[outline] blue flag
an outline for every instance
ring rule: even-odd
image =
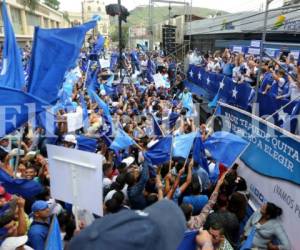
[[[91,93],[94,99],[97,103],[100,109],[101,108],[103,110],[104,114],[110,122],[112,122],[112,118],[110,112],[110,110],[107,104],[93,91],[91,91]]]
[[[204,147],[209,151],[214,159],[222,163],[226,166],[231,167],[236,160],[240,155],[246,148],[248,146],[248,142],[238,136],[228,132],[220,131],[221,132],[216,132],[209,137],[204,143]]]
[[[62,240],[61,236],[60,227],[57,219],[56,216],[54,216],[51,223],[46,241],[44,250],[62,250],[63,248]]]
[[[152,113],[153,123],[153,127],[154,135],[157,136],[162,136],[163,134],[163,133],[156,119]]]
[[[20,51],[20,49],[16,41],[14,31],[8,15],[5,1],[3,1],[2,6],[2,14],[4,29],[5,39],[4,37],[3,54],[3,59],[2,70],[0,74],[0,86],[4,87],[8,87],[18,89],[22,89],[25,83],[24,71],[23,69]]]
[[[205,153],[205,149],[202,140],[201,135],[198,131],[196,138],[194,142],[193,151],[193,158],[196,163],[201,165],[202,169],[203,167],[209,174],[207,159]]]
[[[219,91],[220,97],[219,99],[223,102],[227,103],[232,98],[233,88],[234,84],[231,78],[225,77],[224,78],[220,83],[219,86]]]
[[[46,137],[58,137],[55,134],[57,127],[56,115],[53,113],[47,110],[45,110],[37,115],[36,118],[36,122],[35,127],[38,128],[42,128],[46,131],[45,132]]]
[[[97,149],[97,140],[93,138],[85,137],[87,136],[79,135],[81,136],[77,136],[76,141],[77,139],[77,145],[78,149],[84,151],[91,152],[95,153]]]
[[[101,108],[103,110],[104,126],[101,127],[101,129],[100,134],[103,135],[105,134],[109,136],[112,134],[113,129],[113,125],[112,118],[110,112],[110,110],[107,104],[93,91],[89,89],[88,88],[88,92],[91,98],[96,101],[100,109]]]
[[[235,84],[232,91],[231,101],[230,102],[236,106],[242,109],[247,110],[249,102],[250,95],[252,91],[251,85],[245,82],[246,83]]]
[[[116,136],[115,137],[110,146],[110,149],[117,150],[121,150],[126,149],[131,146],[136,144],[136,143],[124,130],[120,128],[117,132]]]
[[[173,144],[173,156],[178,157],[188,158],[189,155],[195,138],[197,134],[196,132],[192,132],[192,133],[175,136],[174,135]]]
[[[87,108],[86,103],[82,94],[80,92],[80,101],[82,109],[83,115],[83,124],[85,129],[87,129],[89,126],[89,119],[88,112]]]
[[[115,86],[113,86],[114,76],[115,75],[111,75],[107,80],[107,82],[106,83],[101,85],[100,88],[101,90],[101,86],[103,88],[107,95],[113,96],[112,95],[116,94],[116,92],[117,90]]]
[[[180,115],[179,114],[175,112],[171,112],[168,118],[168,125],[169,129],[173,129],[173,128],[176,124],[176,122],[178,119]]]
[[[101,35],[98,37],[98,39],[94,47],[94,51],[95,53],[99,53],[102,49],[104,45],[105,41],[105,37]]]
[[[171,156],[172,138],[171,136],[167,136],[162,138],[150,148],[148,150],[145,154],[145,156],[149,158],[154,165],[161,164],[162,164],[170,160]]]
[[[87,89],[89,89],[95,91],[99,88],[98,78],[98,74],[100,70],[100,67],[97,67],[95,70],[91,71],[88,72],[87,76],[86,85]]]
[[[56,101],[59,90],[61,89],[66,71],[72,66],[78,57],[85,37],[86,32],[96,26],[96,21],[92,21],[82,25],[64,29],[42,29],[38,27],[35,28],[35,33],[33,45],[30,69],[29,87],[28,92],[44,100],[46,100],[51,104]]]
[[[110,66],[110,70],[113,71],[115,70],[116,65],[118,61],[119,54],[115,52],[114,51],[111,55]]]
[[[18,128],[44,110],[44,107],[48,106],[48,104],[29,94],[22,92],[24,91],[4,87],[0,87],[0,106],[3,111],[1,113],[0,136],[0,138],[12,132]]]
[[[1,185],[5,188],[8,193],[13,194],[19,195],[25,198],[29,198],[39,194],[43,191],[43,187],[39,182],[31,180],[23,179],[15,179],[12,177],[1,168],[0,169],[0,181]]]
[[[193,83],[186,80],[184,80],[184,84],[186,88],[187,87],[189,91],[197,95],[202,96],[208,98],[210,97],[209,93],[206,90],[199,86]]]
[[[279,108],[278,103],[276,100],[276,98],[272,96],[267,94],[265,95],[259,92],[258,95],[257,101],[259,104],[259,115],[260,117],[266,115],[270,115],[274,113]]]
[[[208,103],[208,107],[211,108],[216,108],[218,103],[219,97],[219,92],[217,92],[217,93],[212,101]]]

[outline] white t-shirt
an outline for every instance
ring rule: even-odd
[[[112,184],[112,180],[106,177],[104,177],[103,180],[103,188],[108,187]]]

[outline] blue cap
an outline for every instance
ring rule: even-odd
[[[136,211],[130,210],[124,211],[114,214],[107,215],[100,219],[95,220],[94,223],[83,230],[70,241],[70,249],[75,250],[84,250],[105,249],[116,250],[114,249],[131,250],[173,250],[177,248],[183,238],[186,227],[186,224],[184,216],[180,208],[172,201],[167,200],[163,200],[156,203],[142,211]]]
[[[33,213],[35,212],[44,210],[48,208],[48,204],[47,202],[42,200],[37,200],[39,201],[35,201],[32,206],[31,209]]]

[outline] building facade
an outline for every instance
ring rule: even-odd
[[[99,34],[106,36],[108,36],[109,30],[109,17],[106,13],[105,4],[103,0],[102,1],[96,0],[84,0],[82,3],[82,13],[80,13],[82,17],[82,21],[86,22],[90,20],[96,15],[100,16],[101,20],[98,24],[97,30]]]
[[[43,28],[60,28],[69,26],[68,22],[65,20],[62,13],[51,8],[38,2],[33,10],[28,7],[24,5],[24,0],[6,0],[7,5],[8,15],[9,15],[15,32],[17,41],[21,43],[32,41],[35,26],[39,26]],[[0,17],[0,41],[4,41],[4,33],[2,16],[0,12],[1,19]],[[2,6],[2,0],[1,3]]]
[[[137,47],[138,44],[143,46],[148,49],[149,49],[149,35],[148,28],[144,26],[134,26],[129,28],[129,42],[128,46],[129,48],[133,48]]]
[[[231,46],[250,46],[252,40],[261,40],[262,35],[265,12],[242,12],[241,13],[229,14],[217,17],[192,22],[190,31],[185,34],[191,37],[191,44],[193,49],[198,49],[204,52],[227,48]],[[267,24],[266,42],[269,43],[266,47],[277,49],[300,49],[299,39],[300,37],[300,9],[293,7],[289,9],[283,8],[273,9],[269,10]]]

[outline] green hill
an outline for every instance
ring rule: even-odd
[[[128,22],[129,26],[142,25],[147,25],[149,22],[149,10],[148,6],[140,6],[130,11],[130,15],[128,18]],[[169,18],[169,10],[168,6],[164,6],[166,7],[154,7],[153,10],[153,24],[159,23]],[[202,17],[206,17],[210,15],[216,15],[225,14],[226,12],[217,10],[197,7],[193,7],[192,10],[193,15],[201,16]],[[172,6],[171,13],[171,17],[175,15],[183,15],[184,13],[189,14],[189,9],[182,6]]]
[[[128,26],[145,25],[147,26],[149,23],[149,10],[148,6],[139,6],[131,11],[130,10],[130,15],[127,19],[128,23]],[[159,23],[169,18],[169,11],[168,6],[163,6],[165,7],[154,7],[153,10],[153,24]],[[192,14],[195,15],[203,17],[207,17],[210,15],[218,15],[227,14],[227,12],[212,9],[197,7],[193,7],[192,10]],[[171,17],[175,16],[173,15],[178,15],[189,14],[189,10],[182,6],[172,6],[171,13]],[[115,18],[111,17],[110,20],[112,25],[116,25],[118,24],[116,16]]]

